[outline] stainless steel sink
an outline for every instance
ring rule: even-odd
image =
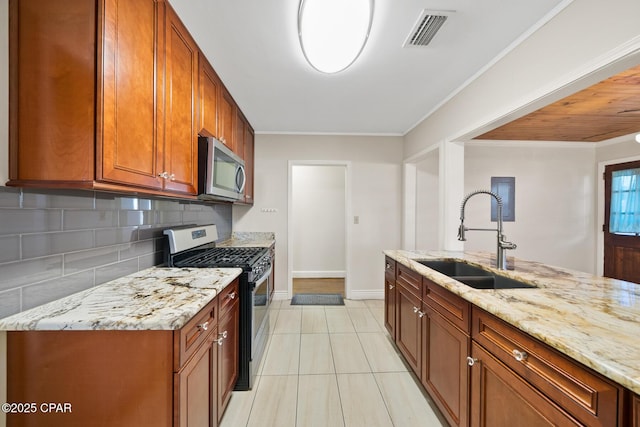
[[[535,288],[534,285],[504,276],[496,274],[478,267],[460,261],[448,260],[420,260],[419,263],[425,266],[441,273],[469,286],[476,289],[502,289],[525,288]]]

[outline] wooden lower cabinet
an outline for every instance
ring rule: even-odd
[[[632,427],[640,427],[640,396],[636,395],[632,396],[631,410],[631,414],[632,422],[631,423]]]
[[[218,325],[218,391],[217,395],[218,421],[220,421],[223,415],[238,377],[239,343],[238,331],[239,325],[239,307],[238,300],[236,297],[234,301],[229,307],[227,313],[221,313]]]
[[[423,318],[421,381],[451,426],[467,426],[469,402],[468,396],[469,380],[469,369],[467,363],[467,357],[470,353],[470,337],[429,306],[425,305],[426,314]]]
[[[472,342],[471,356],[475,361],[471,369],[471,410],[470,427],[511,427],[520,426],[524,427],[561,426],[578,426],[582,425],[504,364],[481,347],[478,343]]]
[[[238,316],[237,279],[178,330],[7,331],[7,402],[56,403],[69,404],[69,411],[50,413],[37,408],[33,413],[7,413],[7,427],[50,426],[81,427],[87,426],[98,427],[126,426],[145,427],[210,427],[218,425],[238,375]]]
[[[395,274],[396,262],[388,257],[385,260],[385,279],[384,287],[385,299],[384,308],[385,306],[384,321],[385,327],[394,341],[396,338],[396,305],[397,293],[395,279]]]
[[[398,349],[444,417],[451,426],[466,427],[530,427],[547,426],[640,427],[640,397],[495,316],[475,306],[441,286],[398,263],[395,267],[395,281],[391,280],[389,258],[385,263],[385,324]],[[420,290],[422,298],[415,294]]]
[[[217,342],[210,338],[205,343],[178,373],[174,374],[174,382],[176,401],[174,415],[174,427],[210,427],[218,424],[218,347]],[[208,337],[217,337],[217,329],[214,329]]]
[[[416,296],[401,282],[396,282],[397,286],[396,340],[395,343],[409,365],[419,378],[421,374],[422,347],[421,343],[422,331],[422,320],[420,315],[422,307],[421,300]]]

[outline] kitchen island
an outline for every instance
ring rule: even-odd
[[[228,331],[218,331],[218,325],[228,325],[226,318],[237,319],[238,276],[243,272],[238,268],[169,268],[153,267],[0,320],[2,339],[6,344],[3,369],[7,387],[2,400],[9,405],[3,413],[9,426],[30,425],[103,425],[172,426],[187,425],[190,419],[204,419],[215,426],[225,408],[219,404],[218,396],[231,390],[220,390],[217,376],[221,376],[218,354],[227,342],[236,342],[237,324]],[[60,411],[49,410],[49,404],[59,404]]]
[[[411,292],[405,292],[408,274],[414,273],[413,279],[421,278],[424,289],[422,302],[415,291],[415,312],[426,318],[433,312],[427,299],[446,291],[449,301],[460,301],[460,306],[467,304],[470,312],[451,321],[440,322],[448,328],[454,321],[460,321],[452,331],[465,335],[468,348],[461,350],[471,366],[460,373],[461,380],[469,389],[470,397],[463,398],[459,405],[474,405],[474,388],[487,383],[485,372],[477,378],[474,373],[486,368],[487,362],[482,368],[473,366],[478,359],[474,354],[476,341],[484,345],[477,345],[478,351],[483,351],[486,346],[496,351],[513,344],[523,343],[535,349],[528,354],[513,345],[513,356],[520,359],[507,360],[507,367],[525,377],[523,385],[536,384],[538,374],[544,374],[551,383],[558,377],[563,384],[552,384],[548,387],[585,394],[577,399],[584,410],[594,417],[592,422],[578,419],[579,423],[598,425],[631,425],[632,417],[637,417],[637,402],[629,403],[640,391],[640,285],[601,277],[540,263],[510,258],[509,270],[497,270],[492,256],[488,254],[459,252],[386,250],[385,254],[387,258],[385,280],[389,288],[403,288],[390,297],[400,299],[413,298]],[[425,260],[457,260],[533,286],[529,288],[503,289],[475,289],[420,263]],[[613,424],[598,424],[597,400],[604,401],[605,394],[588,385],[578,392],[572,389],[575,373],[567,373],[554,367],[568,360],[578,362],[589,371],[595,371],[592,377],[606,385],[608,393],[614,395]],[[451,424],[465,425],[469,417],[471,425],[483,425],[483,414],[454,409],[449,420]],[[414,345],[428,355],[429,350],[424,341],[431,339],[427,331],[434,322],[429,318],[422,341]],[[552,349],[553,355],[560,362],[548,363],[534,350],[547,351],[546,346]],[[420,365],[419,361],[414,362],[415,372],[428,377],[428,360]],[[511,333],[511,327],[515,332],[509,338],[487,330],[493,329]],[[400,338],[396,340],[401,351],[406,338],[397,333]],[[436,388],[426,377],[421,380],[429,392],[429,386]],[[397,266],[394,283],[391,278],[394,262]],[[394,317],[400,321],[402,315],[399,310]],[[620,389],[616,390],[616,384],[635,394]],[[393,304],[400,310],[401,305],[394,300]],[[402,272],[405,276],[400,280],[397,272]],[[575,384],[587,381],[579,378]],[[574,419],[570,412],[567,419]],[[396,330],[402,326],[395,324]]]

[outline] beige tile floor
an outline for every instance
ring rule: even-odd
[[[256,384],[251,391],[234,392],[221,423],[222,427],[256,426],[263,427],[334,427],[417,426],[438,427],[447,425],[433,408],[433,404],[420,388],[393,346],[385,329],[383,301],[377,300],[355,301],[345,299],[345,306],[293,306],[287,301],[274,301],[270,315],[271,334],[266,353],[258,372]]]

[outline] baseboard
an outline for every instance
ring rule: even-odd
[[[348,298],[355,300],[384,300],[384,289],[380,290],[351,290]]]
[[[292,278],[346,278],[346,272],[344,271],[292,271]]]
[[[273,299],[276,300],[285,300],[289,299],[288,292],[289,291],[274,291],[273,294]]]

